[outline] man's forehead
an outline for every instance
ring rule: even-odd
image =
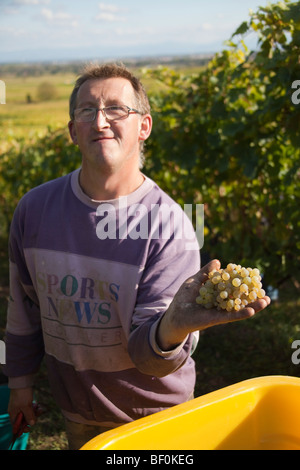
[[[133,97],[134,91],[130,81],[124,78],[120,77],[115,77],[111,78],[95,78],[89,79],[81,85],[79,89],[77,99],[84,99],[88,97],[99,99],[115,99],[122,96],[127,97]]]

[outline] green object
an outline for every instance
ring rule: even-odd
[[[12,440],[12,426],[10,422],[9,414],[7,413],[10,391],[7,385],[1,385],[0,388],[0,450],[8,450]],[[29,433],[24,433],[16,440],[12,450],[26,450],[27,445],[29,436]]]

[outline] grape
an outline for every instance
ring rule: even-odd
[[[206,281],[205,286],[207,290],[213,289],[214,286],[211,280],[210,279]]]
[[[232,271],[235,267],[236,265],[232,263],[229,263],[227,266],[227,272],[228,272]]]
[[[243,278],[243,283],[247,285],[248,286],[250,286],[252,281],[250,276],[247,276]]]
[[[234,311],[238,311],[257,299],[262,299],[265,295],[265,291],[262,287],[261,276],[259,268],[243,267],[239,264],[229,263],[226,268],[213,271],[209,273],[208,280],[203,284],[199,290],[199,295],[196,299],[196,303],[203,306],[208,309],[215,308],[229,312]]]
[[[252,269],[251,276],[260,276],[260,273],[258,269],[257,268],[253,268],[255,269]]]
[[[251,291],[249,294],[249,299],[253,301],[256,300],[257,296],[256,292],[255,291]]]
[[[259,298],[263,298],[265,295],[265,290],[263,289],[259,289],[257,292],[257,297]]]
[[[243,279],[244,278],[249,276],[249,272],[246,268],[242,268],[240,273]]]
[[[230,274],[228,272],[224,271],[222,274],[222,278],[224,281],[228,281],[230,278]]]
[[[232,285],[235,287],[239,287],[241,284],[241,279],[240,279],[236,277],[236,279],[235,277],[232,281]]]
[[[243,282],[240,286],[240,292],[245,293],[249,292],[248,291],[248,285],[244,283]]]
[[[227,291],[223,290],[222,292],[221,290],[220,297],[221,299],[225,299],[229,296],[228,295]]]
[[[253,276],[251,280],[252,280],[252,282],[255,287],[259,287],[260,282],[260,278],[257,276]]]
[[[226,305],[226,309],[227,311],[231,311],[234,308],[235,302],[231,299],[227,301]]]
[[[232,294],[232,297],[235,298],[239,298],[240,294],[240,290],[239,289],[235,289]]]

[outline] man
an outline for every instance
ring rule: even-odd
[[[82,166],[69,175],[44,184],[32,190],[22,198],[15,212],[11,227],[10,252],[11,300],[9,304],[7,327],[7,364],[5,369],[11,390],[9,409],[11,420],[22,410],[28,423],[33,425],[36,420],[32,407],[34,376],[45,354],[50,383],[54,396],[65,417],[70,448],[76,449],[101,432],[188,400],[192,397],[195,383],[195,366],[191,355],[197,343],[197,332],[213,325],[248,318],[269,304],[267,297],[238,312],[230,314],[202,308],[195,303],[199,287],[205,280],[209,271],[221,266],[216,259],[200,270],[199,252],[191,224],[174,206],[174,202],[152,181],[141,172],[143,144],[151,133],[152,121],[148,99],[140,82],[123,66],[106,65],[87,68],[76,84],[70,99],[70,136],[82,153]],[[168,236],[162,236],[167,224],[161,220],[160,208],[170,209],[174,217],[167,228]],[[192,239],[195,249],[186,249]]]

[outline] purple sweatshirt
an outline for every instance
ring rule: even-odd
[[[191,223],[182,210],[147,176],[142,186],[125,198],[102,202],[89,199],[81,190],[78,179],[80,170],[32,189],[19,202],[12,221],[10,237],[10,296],[6,334],[6,365],[3,370],[9,378],[9,387],[16,388],[31,386],[44,356],[47,364],[50,384],[54,397],[65,416],[74,421],[111,427],[117,426],[188,400],[193,391],[195,383],[195,365],[191,355],[198,338],[195,334],[189,335],[184,342],[172,351],[162,352],[155,341],[156,329],[159,321],[183,281],[200,269],[199,249],[196,241],[192,249],[187,247],[196,238]],[[172,207],[168,224],[164,217]]]

